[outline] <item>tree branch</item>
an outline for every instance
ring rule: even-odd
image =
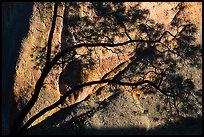
[[[137,82],[138,83],[133,83],[117,81],[118,80],[103,79],[105,80],[93,81],[89,82],[79,85],[78,85],[70,90],[70,91],[67,92],[62,96],[60,98],[57,102],[50,106],[45,108],[35,115],[28,120],[21,129],[20,132],[22,132],[26,130],[35,120],[44,114],[48,111],[52,110],[53,109],[65,101],[66,98],[71,94],[84,87],[90,86],[96,84],[101,84],[106,83],[117,84],[127,86],[136,86],[136,87],[138,86],[146,83],[149,84],[162,93],[167,96],[174,97],[170,95],[169,95],[159,88],[157,85],[150,81],[146,80]]]
[[[132,39],[127,32],[127,29],[124,23],[122,21],[122,23],[125,33],[129,39],[129,40],[133,40]]]
[[[64,60],[58,63],[57,61],[56,65],[60,65],[68,62],[72,60],[75,56],[76,55],[78,54],[75,52],[74,53],[74,54],[70,56],[67,60],[64,61]]]
[[[176,98],[175,93],[172,89],[173,96],[174,94],[173,100],[173,104],[176,110],[177,114],[178,118],[180,115],[180,114],[176,104]]]
[[[120,43],[113,44],[107,43],[86,43],[78,44],[61,51],[62,52],[58,52],[54,58],[50,62],[51,42],[54,31],[54,26],[56,25],[51,25],[53,26],[50,32],[49,39],[48,43],[47,60],[46,64],[42,71],[42,73],[35,86],[35,90],[33,95],[32,97],[24,108],[21,112],[14,124],[12,131],[13,134],[18,133],[19,133],[19,128],[20,130],[24,129],[24,130],[37,118],[42,115],[46,112],[54,108],[60,104],[67,96],[80,88],[87,86],[89,86],[95,84],[108,83],[106,82],[130,86],[137,86],[146,83],[150,84],[152,86],[158,90],[162,93],[167,96],[171,96],[173,95],[169,95],[161,90],[158,86],[151,82],[146,80],[136,83],[131,83],[123,82],[112,80],[108,80],[94,81],[79,85],[63,96],[62,97],[59,101],[38,113],[37,116],[33,116],[22,128],[20,128],[23,120],[29,112],[37,100],[44,81],[46,77],[52,68],[57,62],[59,59],[69,52],[73,51],[76,49],[83,47],[101,47],[99,46],[106,47],[113,47],[122,46],[127,44],[136,42],[153,43],[159,42],[166,32],[163,33],[161,37],[157,40],[141,40],[143,39],[130,40]],[[54,20],[53,23],[55,23],[57,14],[56,13],[57,11],[55,10],[55,12],[53,20]],[[57,8],[57,4],[55,4],[55,9],[58,9]]]
[[[113,44],[107,43],[83,43],[75,45],[71,47],[69,47],[66,49],[65,49],[58,53],[56,55],[50,63],[53,64],[54,64],[63,56],[67,53],[79,48],[84,47],[114,47],[126,45],[130,43],[139,42],[150,43],[159,42],[157,39],[156,41],[150,40],[145,40],[140,39],[136,40],[131,40],[120,43]]]
[[[14,134],[18,133],[19,128],[20,128],[23,121],[23,120],[29,112],[34,105],[38,98],[38,96],[40,92],[41,88],[43,85],[44,80],[53,66],[50,66],[51,47],[51,44],[53,36],[55,26],[56,22],[57,12],[58,2],[56,2],[54,6],[54,13],[53,18],[52,25],[49,36],[48,41],[47,56],[47,60],[40,77],[37,82],[35,86],[35,89],[34,94],[26,105],[17,117],[12,128],[12,134]]]
[[[50,63],[51,52],[51,48],[53,36],[56,23],[57,14],[58,2],[55,2],[54,9],[54,13],[53,17],[52,24],[48,39],[47,50],[46,65],[49,61]]]

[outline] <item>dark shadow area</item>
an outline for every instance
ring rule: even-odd
[[[180,120],[177,122],[173,122],[169,123],[166,125],[154,128],[154,129],[147,130],[143,128],[137,127],[119,128],[107,128],[103,129],[85,128],[78,130],[77,134],[82,135],[80,134],[89,135],[89,134],[96,135],[202,135],[202,118],[200,117],[198,118],[184,118]]]
[[[147,130],[147,129],[139,127],[135,127],[117,128],[72,128],[68,126],[58,127],[49,127],[44,129],[38,130],[29,131],[25,134],[32,135],[202,135],[202,119],[201,117],[197,118],[190,118],[186,117],[188,118],[183,118],[180,120],[176,122],[171,122],[166,125],[157,127],[156,128]]]
[[[69,91],[69,89],[75,87],[76,85],[81,83],[81,76],[82,64],[80,60],[75,59],[73,60],[67,64],[60,74],[59,81],[59,87],[61,94],[63,94]]]
[[[2,5],[2,58],[2,109],[3,111],[2,116],[2,120],[3,120],[2,124],[3,134],[7,134],[9,133],[9,129],[12,123],[12,119],[15,119],[17,111],[12,105],[14,102],[13,88],[14,82],[15,69],[17,61],[19,57],[20,48],[21,48],[22,41],[26,36],[28,32],[29,28],[29,22],[33,7],[33,2],[27,3],[21,3],[23,2],[16,3],[10,2],[12,3],[3,2]]]
[[[160,135],[164,134],[169,135],[178,135],[176,134],[185,135],[202,135],[202,117],[195,118],[189,117],[185,117],[187,118],[182,118],[181,120],[174,122],[169,123],[165,126],[161,126],[156,128],[149,131],[148,134],[157,135],[159,134]]]

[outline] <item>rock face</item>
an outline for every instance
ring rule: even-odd
[[[112,91],[107,84],[101,84],[83,88],[65,103],[66,105],[60,108],[59,107],[47,113],[37,120],[32,124],[33,128],[37,124],[49,119],[49,116],[53,117],[59,113],[65,117],[64,121],[52,122],[52,119],[43,125],[49,124],[46,126],[50,127],[49,122],[53,124],[52,126],[60,125],[61,127],[74,128],[69,126],[74,124],[70,123],[71,117],[74,122],[79,121],[76,130],[74,134],[78,134],[78,130],[84,133],[81,134],[115,134],[119,130],[111,130],[106,133],[101,132],[101,129],[111,129],[134,128],[132,129],[119,132],[119,134],[125,134],[129,131],[129,134],[141,134],[151,130],[158,126],[163,126],[168,121],[166,116],[169,112],[162,103],[165,99],[159,94],[144,95],[139,92],[133,95],[122,89],[122,92]],[[116,54],[112,52],[113,48],[106,49],[101,47],[97,47],[89,51],[87,48],[80,48],[75,51],[77,54],[71,62],[67,63],[64,67],[59,66],[51,71],[46,79],[38,100],[26,118],[24,122],[44,108],[52,104],[58,100],[61,95],[65,93],[78,84],[95,80],[99,80],[110,71],[114,69],[114,71],[107,76],[111,78],[117,74],[126,67],[132,57],[130,53],[133,52],[133,48],[128,48],[128,46],[124,46],[120,50],[124,52]],[[40,76],[40,68],[37,70],[33,68],[37,62],[35,57],[39,54],[34,49],[38,47],[42,49],[45,48],[48,36],[50,30],[53,11],[53,4],[47,3],[43,4],[38,2],[28,6],[33,10],[30,13],[29,22],[26,23],[29,25],[23,40],[21,37],[19,44],[21,48],[16,70],[14,88],[14,95],[19,110],[21,110],[31,97],[36,82]],[[164,24],[164,28],[174,34],[176,34],[176,30],[171,27],[170,22],[176,17],[180,18],[184,21],[189,20],[197,25],[198,29],[195,43],[202,44],[202,29],[201,12],[202,10],[201,3],[184,3],[184,8],[181,10],[178,2],[168,3],[153,2],[151,3],[141,2],[141,8],[148,9],[150,10],[149,18],[155,20],[155,22]],[[67,24],[63,22],[62,18],[58,17],[55,29],[54,37],[52,42],[53,46],[53,52],[55,47],[61,43],[62,49],[65,48],[68,34],[64,35],[67,30]],[[183,68],[176,73],[182,74],[186,74],[185,78],[192,78],[197,90],[202,90],[201,81],[201,69],[196,69],[183,63]],[[68,105],[76,103],[82,101],[77,107],[69,111],[71,112],[71,116],[63,111]],[[59,6],[57,15],[64,16],[64,6]],[[126,2],[127,7],[138,3],[130,3]],[[89,53],[88,57],[86,59],[81,55]],[[78,121],[83,115],[84,119]],[[197,75],[195,77],[191,75],[192,73]],[[3,121],[4,125],[6,125],[7,121]],[[123,40],[120,39],[117,41],[121,42]],[[6,73],[3,78],[6,79]],[[5,107],[6,101],[3,101]],[[2,31],[6,33],[6,29]],[[15,15],[16,19],[19,16]],[[7,113],[6,112],[4,116],[5,118]],[[6,13],[3,14],[5,18]],[[75,116],[77,120],[74,120]]]
[[[81,58],[80,57],[76,58],[76,64],[78,62],[77,61],[81,61],[81,66],[77,68],[78,74],[80,76],[73,76],[76,71],[76,69],[68,70],[70,71],[63,70],[63,73],[67,73],[66,78],[65,77],[61,78],[62,84],[61,82],[62,87],[72,87],[73,83],[75,85],[79,83],[82,83],[94,80],[98,80],[102,78],[103,74],[104,75],[121,63],[130,60],[131,56],[130,57],[129,53],[133,52],[133,49],[124,46],[124,47],[120,49],[123,51],[123,54],[116,54],[112,52],[111,51],[100,47],[96,47],[93,51],[89,51],[91,55],[90,60],[92,61],[88,61]],[[195,37],[197,38],[195,43],[202,43],[201,34],[202,34],[201,19],[199,17],[202,9],[200,3],[184,3],[185,8],[181,10],[180,10],[178,5],[181,3],[177,2],[169,2],[165,3],[153,2],[152,3],[140,2],[141,6],[143,9],[147,9],[151,11],[150,12],[149,18],[155,20],[155,22],[163,24],[166,31],[170,31],[174,36],[176,34],[177,30],[172,27],[170,23],[176,17],[182,20],[183,23],[188,20],[193,23],[195,23],[198,29],[198,31]],[[88,88],[84,88],[80,93],[79,96],[75,98],[77,102],[82,100],[88,95],[95,92],[94,90],[93,90],[95,86],[92,86],[87,89]],[[86,48],[83,48],[76,50],[77,54],[82,55],[80,54],[85,54],[88,52]],[[198,17],[191,18],[189,17],[190,13],[197,13]],[[130,4],[131,5],[134,5],[138,4],[137,2],[133,3],[129,3],[127,2],[126,4],[128,8]],[[67,92],[69,91],[64,89],[66,88],[62,88],[60,92]],[[66,79],[72,81],[72,82],[69,86],[69,82],[63,81]],[[200,74],[198,78],[199,80],[202,76]],[[122,40],[120,39],[117,41],[121,42]],[[93,64],[91,69],[90,64]],[[201,74],[199,69],[198,73]],[[200,82],[199,84],[196,86],[200,86]],[[73,66],[72,68],[76,67],[77,66]],[[198,8],[193,8],[193,7],[197,7]],[[80,78],[80,82],[78,81]]]
[[[61,110],[51,116],[54,118],[50,118],[41,123],[37,126],[32,127],[26,134],[32,134],[59,135],[147,135],[165,135],[175,135],[182,134],[186,135],[191,134],[191,135],[202,134],[202,127],[201,118],[185,118],[178,121],[174,120],[169,123],[170,119],[166,119],[168,114],[166,109],[163,109],[164,105],[161,104],[160,94],[154,95],[149,95],[145,98],[139,98],[128,93],[117,91],[115,91],[115,94],[101,101],[95,98],[89,98],[85,100],[74,108],[69,110]],[[62,120],[59,123],[59,119],[64,119]],[[49,123],[48,125],[45,123]]]
[[[34,3],[32,7],[30,7],[32,10],[31,16],[28,21],[29,27],[25,37],[21,42],[21,46],[20,55],[18,60],[18,64],[16,66],[16,72],[15,76],[14,91],[15,99],[17,103],[18,109],[21,110],[31,97],[33,93],[34,87],[37,81],[40,76],[41,72],[40,70],[42,66],[35,65],[40,62],[39,59],[42,59],[43,56],[37,56],[37,54],[42,55],[38,50],[45,48],[47,43],[49,32],[51,27],[53,12],[53,3],[42,3],[38,2]],[[44,108],[51,105],[59,99],[60,95],[58,81],[61,70],[59,66],[58,69],[52,70],[46,78],[44,82],[45,83],[39,96],[38,100],[27,116],[24,122]],[[55,30],[53,35],[52,46],[52,51],[55,51],[56,46],[61,40],[62,22],[62,18],[57,18],[56,23]],[[44,116],[37,120],[34,124],[36,124],[43,119],[48,116],[57,111],[57,108],[44,117]],[[62,15],[63,7],[60,7],[58,11],[58,15]],[[38,69],[35,68],[38,67]]]
[[[137,126],[140,128],[146,128],[148,129],[150,125],[149,119],[147,116],[143,115],[144,110],[139,101],[137,97],[132,96],[131,94],[125,93],[119,93],[117,96],[115,95],[114,99],[110,99],[109,101],[110,101],[106,109],[96,112],[89,120],[85,121],[85,126],[86,124],[88,128],[94,127],[95,128],[124,128]]]
[[[101,90],[96,91],[96,95],[92,96],[93,100],[90,99],[82,102],[83,105],[79,105],[74,111],[73,113],[75,117],[82,118],[80,127],[74,134],[162,134],[161,131],[157,132],[153,131],[155,127],[162,127],[166,125],[171,119],[167,118],[171,110],[166,108],[165,99],[161,94],[157,93],[156,94],[142,95],[138,98],[137,96],[133,96],[127,93],[119,93],[114,99],[110,99],[108,105],[103,107],[105,109],[99,110],[96,109],[99,104],[92,102],[98,102],[109,97],[114,96],[106,90],[106,86],[103,85]],[[197,22],[198,31],[196,36],[197,40],[196,39],[195,43],[201,43],[200,34],[202,34],[201,23],[201,18],[197,18],[197,20],[191,20],[188,13],[198,13],[198,16],[201,12],[201,7],[200,3],[194,3],[197,8],[193,8],[192,3],[186,3],[183,10],[177,9],[179,8],[178,3],[141,3],[142,7],[145,8],[150,9],[150,18],[154,19],[156,22],[164,24],[165,29],[175,34],[176,30],[172,29],[170,23],[175,16],[180,18],[184,21],[189,20],[193,22]],[[96,66],[94,70],[100,70],[98,71],[90,71],[88,75],[89,76],[94,79],[100,79],[101,74],[105,74],[107,73],[106,69],[108,69],[112,66],[116,67],[118,63],[110,59],[111,53],[103,55],[101,48],[97,53],[98,53],[99,60],[106,60],[99,65],[96,62]],[[179,71],[175,74],[183,74],[190,71],[191,73],[186,74],[185,78],[193,79],[193,81],[197,90],[202,89],[200,81],[201,79],[201,69],[194,68],[190,66],[184,62],[180,64],[184,67]],[[185,134],[187,127],[181,125],[180,130],[182,131],[175,131],[171,128],[163,134]],[[97,112],[91,113],[90,105]],[[195,77],[189,76],[193,73],[199,74]],[[124,128],[128,129],[128,127],[134,128],[133,129],[121,131]],[[87,94],[84,97],[90,93],[86,92],[85,88],[82,92]],[[69,122],[64,126],[68,128],[70,123]],[[123,61],[128,60],[130,57],[127,56]],[[192,134],[196,134],[196,131],[192,131]],[[121,129],[120,131],[110,129]],[[200,109],[198,113],[202,115]],[[114,60],[120,61],[113,57]],[[108,64],[104,68],[102,66]],[[93,91],[92,88],[87,89]],[[82,109],[87,107],[90,109]],[[199,130],[199,135],[201,132]]]

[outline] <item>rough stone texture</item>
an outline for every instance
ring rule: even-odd
[[[184,4],[186,7],[182,10],[180,10],[178,6],[179,2],[164,2],[166,3],[160,2],[153,2],[150,4],[147,2],[141,2],[141,6],[150,10],[150,18],[154,20],[158,23],[164,24],[166,28],[166,30],[171,30],[172,34],[173,34],[177,33],[175,31],[177,30],[172,30],[170,24],[175,15],[178,14],[179,17],[183,19],[183,21],[190,20],[191,23],[196,24],[198,28],[197,37],[196,36],[197,40],[198,43],[202,43],[202,14],[201,16],[202,11],[202,7],[200,2],[184,2]]]
[[[39,95],[39,97],[37,101],[31,110],[26,117],[24,121],[25,122],[31,117],[39,112],[44,108],[49,106],[55,102],[60,99],[60,95],[59,91],[58,91],[54,89],[49,85],[47,85],[49,84],[45,85]],[[31,126],[33,126],[37,124],[53,114],[54,113],[60,110],[60,108],[58,107],[48,112],[44,115],[39,118],[35,121],[33,122]],[[31,95],[27,94],[25,95],[23,95],[25,96],[21,98],[25,100],[23,101],[25,102],[20,104],[24,104],[29,101],[24,99],[27,99],[31,98]]]
[[[192,118],[185,118],[178,121],[175,119],[171,121],[170,119],[166,119],[168,110],[162,109],[162,106],[161,106],[159,110],[158,104],[161,105],[161,100],[159,97],[159,94],[155,95],[149,95],[145,98],[133,97],[131,94],[123,92],[117,92],[105,100],[100,102],[97,102],[92,98],[85,100],[74,108],[70,110],[64,110],[64,116],[61,112],[53,116],[53,118],[60,114],[59,118],[64,117],[62,121],[57,121],[50,117],[49,122],[54,120],[56,122],[51,124],[46,125],[47,122],[42,123],[38,126],[30,128],[25,134],[34,134],[41,135],[39,134],[50,135],[88,135],[151,135],[198,135],[202,134],[202,129],[201,118],[196,119]]]
[[[137,126],[143,128],[149,128],[149,120],[147,116],[143,115],[142,115],[144,111],[140,104],[140,103],[136,97],[135,98],[131,95],[126,93],[122,93],[118,95],[118,96],[111,100],[106,109],[103,110],[95,113],[93,117],[92,117],[85,123],[88,127],[101,128],[121,128],[132,127]]]
[[[18,62],[16,66],[16,70],[14,88],[14,93],[16,102],[20,111],[24,105],[28,102],[32,95],[34,90],[34,87],[42,71],[34,69],[35,64],[35,60],[32,61],[31,55],[35,51],[31,51],[33,47],[45,47],[47,42],[51,26],[53,13],[53,8],[49,11],[44,10],[44,6],[43,3],[35,2],[32,8],[32,15],[29,19],[29,29],[24,38],[21,42],[21,47]],[[44,89],[42,89],[38,100],[29,113],[25,119],[24,122],[44,108],[52,104],[58,100],[60,96],[58,81],[59,81],[59,75],[61,71],[60,67],[57,69],[52,69],[48,76],[46,78],[44,82]],[[61,41],[62,19],[58,17],[56,23],[55,29],[52,41],[52,52],[55,46]],[[37,121],[35,121],[33,125],[41,121],[45,118],[58,110],[56,109],[39,118]],[[58,15],[61,15],[63,10],[63,6],[58,9]]]
[[[85,124],[82,126],[86,129],[93,128],[91,131],[87,130],[79,129],[79,131],[83,131],[84,134],[100,134],[105,134],[100,132],[99,133],[99,128],[106,129],[115,128],[119,129],[125,127],[138,127],[138,131],[130,130],[131,134],[137,134],[140,130],[143,134],[147,130],[151,130],[158,126],[163,126],[166,121],[168,110],[162,110],[164,104],[161,103],[162,99],[159,94],[149,95],[147,96],[141,95],[141,98],[125,93],[120,93],[116,98],[112,99],[106,108],[106,110],[100,110],[96,112],[91,116],[86,119],[85,116]],[[95,51],[91,51],[91,57],[96,64],[93,66],[93,70],[86,66],[89,63],[79,57],[74,58],[81,60],[83,64],[78,64],[74,61],[67,66],[67,70],[56,69],[52,71],[44,82],[49,84],[45,91],[41,93],[39,100],[36,105],[35,105],[26,119],[35,114],[45,107],[48,106],[59,99],[60,95],[68,91],[67,89],[74,86],[80,82],[85,82],[95,80],[99,80],[101,77],[119,64],[131,58],[128,54],[133,50],[125,47],[123,49],[125,54],[118,56],[109,50],[108,51],[102,48],[95,48]],[[34,64],[27,58],[31,52],[31,45],[41,44],[44,45],[47,39],[50,28],[49,17],[47,22],[42,21],[37,7],[43,6],[39,3],[35,3],[33,9],[33,15],[30,22],[30,28],[26,38],[22,42],[22,48],[18,64],[16,70],[16,77],[14,91],[16,97],[16,101],[22,105],[26,103],[31,96],[33,88],[41,72],[31,69]],[[176,30],[173,30],[169,24],[175,15],[176,15],[184,19],[188,18],[189,20],[198,25],[197,42],[202,44],[201,35],[202,37],[201,3],[186,3],[187,7],[181,11],[177,8],[178,2],[168,3],[148,3],[142,2],[140,7],[150,9],[150,17],[159,23],[163,23],[165,25],[165,29],[175,34]],[[106,86],[103,84],[101,85],[88,87],[81,90],[77,97],[73,99],[72,104],[81,101],[91,93],[102,87],[104,89],[99,93],[98,91],[92,98],[96,97],[98,99],[89,99],[83,102],[77,107],[73,113],[73,116],[78,116],[98,106],[98,102],[100,102],[114,94],[105,90]],[[189,68],[189,66],[185,66],[181,71],[176,73],[186,74],[186,78],[193,78],[194,83],[196,84],[196,88],[202,90],[201,69]],[[59,40],[63,42],[66,40],[62,36],[62,23],[61,18],[58,18],[58,22],[56,28],[56,32],[54,36],[53,44],[57,44]],[[34,125],[40,122],[60,109],[57,107],[55,111],[45,115],[33,124]],[[83,54],[87,52],[84,48],[75,51],[79,54]],[[112,131],[114,132],[103,130],[109,134],[113,134],[118,131]],[[65,123],[72,118],[68,115],[64,122]],[[36,43],[37,39],[41,39],[40,43]],[[62,15],[63,9],[58,12]],[[23,96],[22,103],[19,99]],[[81,109],[86,107],[89,106],[89,109]],[[44,30],[43,33],[37,30]],[[192,77],[192,73],[197,75]],[[78,134],[77,128],[75,134]],[[128,131],[127,129],[124,134]]]
[[[78,129],[81,133],[78,134],[124,134],[120,131],[109,130],[114,128],[119,129],[123,127],[134,127],[139,129],[142,128],[142,133],[144,134],[144,131],[148,130],[149,134],[196,134],[196,132],[199,134],[201,133],[201,127],[199,126],[198,131],[192,130],[192,133],[187,132],[186,128],[187,129],[194,126],[196,122],[191,125],[187,124],[186,126],[180,125],[179,130],[175,130],[168,127],[165,127],[170,130],[163,130],[166,132],[157,132],[153,130],[157,127],[164,127],[170,121],[177,121],[173,118],[171,119],[168,117],[170,110],[166,109],[166,105],[163,96],[159,93],[148,95],[141,95],[140,98],[134,97],[129,94],[122,93],[111,101],[105,109],[96,112],[90,116],[87,115],[82,129]],[[197,24],[198,30],[196,37],[197,39],[195,43],[202,43],[201,34],[202,36],[202,31],[201,26],[202,22],[200,17],[201,11],[201,7],[200,3],[185,3],[186,7],[182,10],[178,9],[177,5],[180,3],[173,3],[141,3],[143,8],[150,9],[150,18],[154,19],[157,23],[162,23],[165,25],[165,29],[168,30],[174,34],[177,32],[171,28],[170,23],[175,15],[183,19],[183,21],[189,19],[191,22]],[[186,78],[192,78],[197,90],[198,89],[202,90],[201,81],[201,69],[195,68],[187,65],[185,61],[180,64],[184,67],[175,73],[183,75]],[[91,100],[89,100],[82,103],[84,105],[80,105],[76,108],[75,117],[87,112],[91,108],[83,110],[88,106],[95,108],[98,104]],[[110,54],[103,57],[107,64],[111,64],[110,66],[104,67],[107,68],[114,64],[114,65],[118,64],[108,59]],[[99,99],[102,95],[107,96],[100,100],[100,101],[112,95],[113,94],[104,94],[109,91],[105,91],[98,94],[100,95]],[[134,128],[131,130],[124,130],[125,134],[137,134],[141,133],[134,132]],[[94,79],[101,76],[95,76],[101,71],[88,74],[93,75]],[[103,65],[96,67],[96,70],[99,69],[103,70]],[[101,58],[103,54],[101,49],[98,53]],[[196,17],[191,18],[191,16],[195,16],[197,12]],[[136,116],[131,114],[134,112]],[[90,87],[89,90],[93,90]],[[109,129],[107,131],[104,129]]]
[[[114,68],[121,63],[130,59],[129,53],[133,52],[132,51],[132,48],[128,47],[128,48],[124,46],[124,47],[120,49],[122,50],[124,54],[118,54],[113,53],[109,50],[107,50],[101,47],[98,47],[94,48],[94,50],[90,52],[92,61],[93,61],[94,65],[93,64],[93,69],[91,69],[87,66],[91,63],[84,60],[77,56],[76,63],[78,59],[79,60],[81,61],[81,67],[77,67],[78,75],[72,75],[76,72],[75,70],[77,69],[71,69],[70,67],[69,71],[64,70],[64,72],[62,72],[67,74],[61,78],[61,83],[62,87],[71,87],[78,84],[77,82],[83,83],[86,82],[93,80],[98,80],[102,78],[102,76]],[[183,3],[186,7],[182,10],[180,10],[178,6],[179,2],[168,2],[164,3],[156,2],[149,3],[145,2],[141,2],[141,8],[150,10],[150,13],[149,18],[155,20],[155,22],[159,23],[164,24],[164,28],[169,31],[173,34],[175,35],[176,34],[176,30],[172,28],[170,24],[173,18],[176,16],[182,19],[183,22],[187,20],[190,20],[191,22],[196,24],[198,28],[198,33],[197,31],[196,38],[197,38],[195,43],[202,43],[201,35],[202,33],[202,28],[201,24],[202,20],[201,15],[201,5],[198,1],[198,3]],[[95,89],[97,89],[102,86],[97,86],[97,87],[94,85],[87,88],[83,88],[80,92],[79,96],[75,98],[76,102],[78,102],[82,100],[87,96],[90,94],[95,92]],[[87,49],[83,48],[76,50],[77,54],[81,55],[87,53]],[[201,70],[196,70],[199,74],[197,78],[196,78],[198,82],[199,80],[201,75]],[[128,6],[138,4],[137,2],[133,3],[131,3],[127,2],[126,4],[127,8]],[[67,92],[69,88],[68,89],[62,88],[60,92],[64,93]],[[121,42],[124,40],[119,38],[117,42]],[[69,83],[71,82],[65,82],[68,81],[72,81],[70,85]],[[192,19],[190,15],[194,16],[194,17]],[[193,15],[197,12],[196,16]],[[113,51],[113,48],[109,48],[112,49]],[[172,37],[169,38],[172,39]],[[186,68],[188,68],[187,65]]]

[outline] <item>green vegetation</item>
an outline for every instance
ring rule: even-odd
[[[37,47],[32,47],[32,54],[30,55],[32,59],[32,61],[36,62],[35,63],[34,69],[38,70],[42,70],[45,64],[46,60],[46,47],[35,46]]]

